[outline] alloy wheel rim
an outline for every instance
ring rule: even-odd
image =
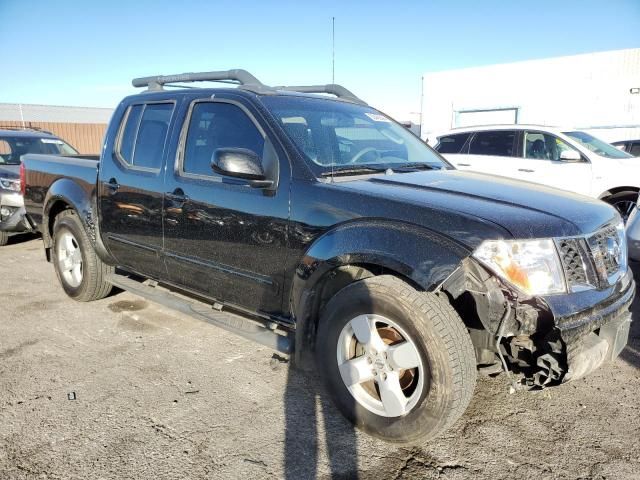
[[[340,334],[337,347],[337,362],[342,380],[354,399],[363,407],[377,415],[385,417],[398,417],[408,414],[418,403],[425,387],[427,373],[416,345],[410,336],[395,321],[379,315],[369,314],[355,317],[344,326]]]
[[[612,204],[618,211],[622,217],[625,224],[626,224],[629,217],[636,205],[636,202],[629,200],[621,200]]]
[[[79,243],[71,232],[65,231],[60,234],[57,243],[57,259],[60,272],[65,282],[73,288],[79,287],[82,281],[83,275],[83,263]]]

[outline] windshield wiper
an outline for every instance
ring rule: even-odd
[[[394,172],[412,172],[422,170],[429,170],[440,169],[440,168],[431,164],[425,163],[410,163],[406,164],[403,164],[395,166],[391,166]]]
[[[348,175],[361,175],[373,173],[378,173],[387,171],[388,167],[357,166],[356,166],[345,166],[341,167],[334,167],[333,170],[326,171],[321,174],[322,177],[326,177]]]

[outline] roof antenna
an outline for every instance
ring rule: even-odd
[[[335,15],[332,18],[332,84],[335,84]],[[334,182],[334,165],[335,161],[332,158],[331,167],[331,182]]]

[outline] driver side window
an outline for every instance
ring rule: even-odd
[[[534,132],[526,131],[524,141],[524,156],[528,159],[538,159],[555,161],[559,161],[563,151],[575,150],[562,140],[554,135],[540,132]]]
[[[261,158],[265,141],[257,127],[242,109],[236,105],[220,102],[199,102],[194,104],[191,115],[185,143],[181,171],[187,174],[206,176],[213,176],[214,174],[211,168],[211,162],[215,151],[220,148],[241,148],[251,150]]]

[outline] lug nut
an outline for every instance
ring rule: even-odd
[[[371,357],[367,357],[367,360],[368,364],[372,364],[373,362],[372,358]]]
[[[386,373],[383,373],[382,375],[382,379],[385,380],[387,379],[387,377]]]

